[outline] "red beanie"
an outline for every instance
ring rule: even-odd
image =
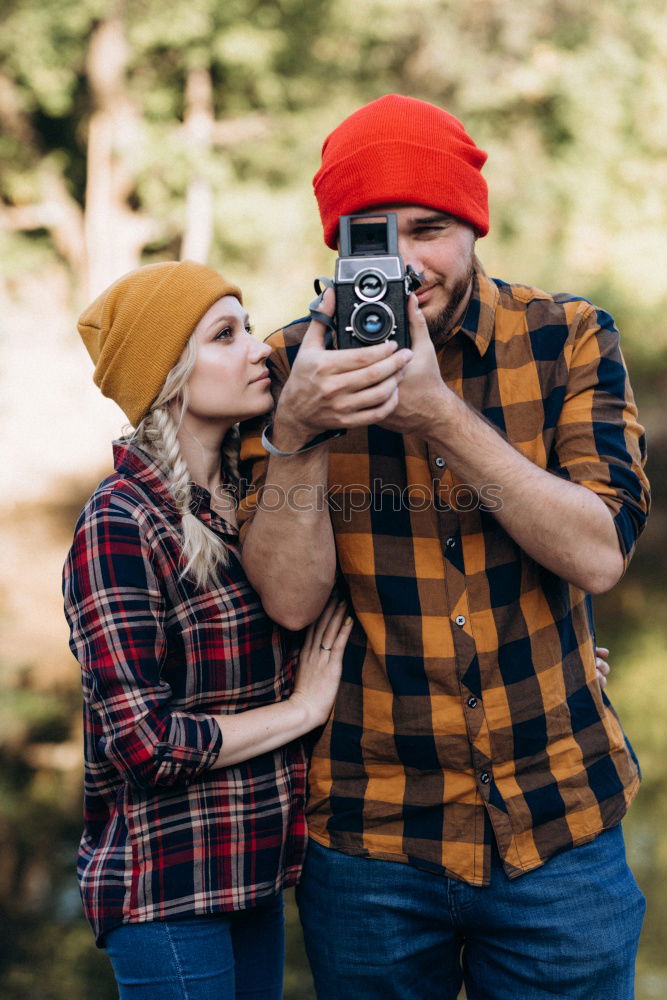
[[[446,212],[470,224],[483,237],[489,230],[487,186],[480,172],[488,156],[469,137],[457,118],[429,103],[399,95],[388,95],[363,107],[344,120],[325,140],[322,150],[322,164],[313,181],[327,245],[335,250],[339,217],[382,205],[415,204]]]

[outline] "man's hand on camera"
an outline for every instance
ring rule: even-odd
[[[340,350],[326,350],[324,342],[326,329],[323,323],[312,321],[304,337],[288,379],[283,388],[275,415],[272,438],[277,447],[286,450],[297,449],[324,430],[348,428],[383,423],[395,410],[399,402],[398,387],[409,369],[413,352],[407,349],[398,350],[392,340],[368,347]],[[334,291],[328,288],[320,307],[322,312],[332,316],[335,304]]]
[[[431,428],[434,414],[452,396],[452,392],[445,384],[440,373],[436,352],[430,337],[425,320],[419,308],[416,296],[412,293],[408,302],[408,312],[413,358],[401,383],[398,403],[387,417],[381,421],[383,427],[404,434],[414,434],[427,439]]]

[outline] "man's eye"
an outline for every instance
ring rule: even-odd
[[[233,336],[233,330],[229,327],[225,327],[216,334],[214,340],[219,341],[230,340]]]

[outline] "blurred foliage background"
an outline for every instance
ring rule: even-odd
[[[613,648],[610,693],[643,764],[644,784],[626,823],[629,856],[650,904],[638,964],[638,1000],[667,996],[667,785],[663,771],[667,750],[667,630],[665,573],[667,437],[663,412],[667,389],[667,18],[663,0],[534,0],[519,7],[509,0],[106,0],[3,0],[0,4],[0,398],[2,451],[0,617],[0,994],[8,1000],[105,1000],[116,995],[110,975],[81,916],[73,867],[81,823],[80,702],[78,668],[69,654],[59,588],[61,567],[78,510],[110,465],[109,441],[122,427],[122,415],[91,386],[89,361],[75,334],[75,316],[93,295],[137,263],[185,256],[208,262],[241,284],[260,336],[305,310],[314,275],[333,272],[332,254],[324,248],[310,183],[324,135],[357,106],[391,91],[431,100],[459,116],[490,157],[485,172],[491,190],[492,230],[478,249],[488,272],[503,278],[586,295],[615,314],[649,440],[655,511],[627,577],[597,604],[598,641]],[[313,995],[292,904],[286,998],[307,1000]]]

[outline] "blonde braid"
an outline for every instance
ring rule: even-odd
[[[218,585],[216,569],[229,565],[229,554],[226,544],[193,513],[190,506],[192,498],[190,473],[181,453],[177,433],[177,426],[169,411],[161,408],[155,414],[164,447],[164,457],[169,470],[168,487],[177,504],[182,519],[184,576],[191,572],[199,587]]]
[[[205,525],[191,510],[192,497],[190,472],[181,452],[177,434],[183,415],[187,407],[187,382],[196,358],[196,348],[191,337],[183,357],[169,374],[162,391],[149,412],[137,426],[132,438],[163,466],[167,474],[167,487],[180,516],[183,539],[181,560],[183,564],[181,577],[190,574],[199,588],[219,586],[218,569],[228,567],[230,559],[229,551],[223,539]],[[169,405],[175,398],[181,403],[178,421],[174,419]],[[230,461],[233,461],[233,447],[230,442]]]

